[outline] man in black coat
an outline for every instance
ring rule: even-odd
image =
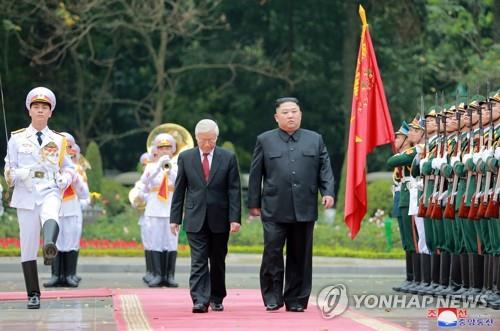
[[[241,213],[241,197],[240,178],[236,156],[231,152],[215,146],[219,132],[217,124],[213,120],[203,119],[196,125],[195,132],[198,147],[182,152],[178,159],[178,171],[172,203],[170,222],[171,231],[176,235],[179,230],[179,226],[182,222],[187,235],[191,251],[190,291],[193,302],[192,313],[203,313],[208,311],[208,305],[214,311],[220,311],[224,310],[222,302],[226,295],[225,278],[225,259],[227,252],[227,245],[230,232],[238,232],[240,227]],[[184,206],[186,212],[182,218]]]
[[[250,172],[248,194],[248,205],[251,216],[261,216],[264,233],[264,249],[260,273],[261,290],[266,310],[271,311],[279,309],[285,304],[287,311],[300,312],[306,309],[311,290],[312,274],[312,253],[314,224],[318,217],[318,189],[323,197],[321,202],[325,208],[332,208],[334,201],[334,180],[329,157],[321,135],[312,131],[301,129],[301,113],[298,100],[294,98],[281,98],[276,101],[275,119],[279,128],[265,132],[258,136],[253,155]],[[286,272],[284,267],[283,250],[286,241]],[[285,288],[283,293],[283,278],[285,278]]]

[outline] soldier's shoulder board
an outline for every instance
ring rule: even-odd
[[[412,147],[408,149],[404,152],[409,155],[410,155],[416,152],[416,148],[414,147]]]
[[[65,138],[65,136],[61,133],[57,131],[53,130],[52,129],[53,132],[59,135],[60,135],[60,136]]]
[[[23,129],[19,129],[11,132],[11,135],[14,135],[25,131],[27,129],[25,128],[21,128]]]

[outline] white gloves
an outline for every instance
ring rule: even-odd
[[[57,186],[60,190],[64,190],[71,184],[72,180],[70,177],[70,175],[65,173],[61,174],[62,173],[57,172],[55,178],[56,184]]]
[[[494,153],[494,157],[498,160],[500,160],[500,147],[496,147]]]
[[[432,161],[432,168],[436,170],[440,170],[442,165],[447,163],[445,158],[434,158]]]
[[[463,158],[463,163],[465,164],[468,160],[472,158],[472,154],[468,153],[466,153],[465,155],[464,153],[462,160]]]
[[[171,159],[169,155],[165,155],[161,157],[160,157],[158,161],[158,165],[162,168],[169,162],[170,162]]]
[[[24,168],[13,168],[5,171],[5,175],[8,185],[12,187],[16,183],[20,183],[22,182],[26,188],[30,191],[32,190],[33,186],[31,178],[31,173],[30,169]]]
[[[481,154],[481,158],[485,163],[489,157],[493,157],[493,150],[491,149],[484,149]]]
[[[450,159],[450,165],[453,166],[454,166],[456,162],[460,162],[460,157],[458,156],[452,156]]]
[[[481,157],[482,153],[483,152],[479,152],[477,153],[473,153],[472,157],[473,161],[473,163],[477,165],[477,163]]]

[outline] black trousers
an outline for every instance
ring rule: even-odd
[[[200,232],[187,232],[187,236],[191,251],[191,269],[189,281],[191,298],[194,304],[209,304],[209,302],[221,303],[227,294],[225,284],[225,260],[227,253],[227,245],[229,237],[229,232],[221,233],[212,233],[209,228],[206,220]]]
[[[290,306],[298,304],[306,308],[311,291],[312,277],[312,253],[314,222],[301,222],[287,223],[263,222],[264,238],[264,249],[260,273],[260,281],[262,297],[265,305],[272,304],[284,304]],[[286,271],[284,266],[283,249],[286,242]],[[283,282],[285,287],[283,292]]]

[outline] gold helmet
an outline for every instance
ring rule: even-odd
[[[176,149],[173,155],[174,160],[179,154],[179,153],[187,149],[194,147],[194,141],[189,131],[180,125],[172,123],[165,123],[158,126],[152,130],[148,136],[146,145],[148,152],[152,152],[153,143],[155,139],[159,134],[166,133],[170,135],[175,139],[176,143]]]

